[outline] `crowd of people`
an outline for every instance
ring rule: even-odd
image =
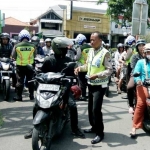
[[[102,109],[103,100],[109,81],[111,75],[113,71],[110,45],[107,43],[106,45],[102,40],[102,35],[98,32],[92,32],[90,39],[90,43],[87,43],[86,36],[82,34],[78,34],[75,40],[75,43],[69,39],[65,37],[57,37],[53,39],[53,40],[49,38],[45,39],[45,44],[43,48],[40,44],[40,40],[38,36],[31,37],[27,30],[22,30],[18,36],[20,41],[16,42],[11,41],[9,34],[3,32],[0,36],[0,58],[5,57],[10,58],[16,62],[16,74],[14,73],[12,77],[12,86],[16,88],[16,95],[12,100],[19,101],[23,101],[22,96],[24,85],[25,77],[27,81],[32,80],[34,74],[30,67],[34,67],[34,58],[38,55],[47,56],[44,61],[43,65],[41,69],[43,73],[50,72],[60,72],[65,66],[66,62],[77,62],[77,65],[74,71],[74,75],[78,76],[79,87],[81,88],[82,94],[79,100],[82,101],[88,101],[88,110],[89,122],[92,128],[84,130],[84,133],[96,133],[95,138],[90,142],[93,144],[99,143],[103,140],[104,136],[104,129]],[[126,76],[127,97],[129,101],[129,113],[134,114],[133,125],[132,129],[130,133],[133,138],[136,134],[136,129],[142,128],[142,123],[144,114],[144,110],[146,106],[146,98],[149,97],[146,88],[142,86],[145,79],[150,78],[150,44],[146,44],[145,40],[141,39],[137,40],[131,35],[129,35],[126,40],[124,44],[120,42],[117,46],[117,50],[115,54],[116,81],[118,94],[121,94],[121,86]],[[71,124],[72,134],[82,138],[84,137],[84,135],[78,126],[78,114],[75,100],[74,98],[72,102],[68,97],[70,97],[66,94],[65,98],[67,98],[70,110]],[[34,100],[34,82],[28,83],[29,95],[30,100]],[[137,101],[136,108],[133,102],[134,95],[130,93],[137,92]],[[25,138],[30,138],[32,134],[32,129],[25,136]],[[133,77],[133,73],[139,72],[141,73],[139,77]],[[33,118],[35,114],[36,105],[34,106],[33,111]],[[71,88],[67,84],[67,91]],[[146,74],[144,68],[146,68]]]

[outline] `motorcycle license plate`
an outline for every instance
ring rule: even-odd
[[[50,84],[40,84],[39,86],[39,90],[53,91],[59,91],[60,85]]]

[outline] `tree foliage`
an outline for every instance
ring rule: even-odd
[[[100,4],[104,2],[107,2],[108,4],[107,14],[111,16],[112,19],[116,22],[118,21],[118,17],[119,15],[123,15],[124,16],[124,20],[128,20],[130,23],[132,19],[132,15],[133,3],[135,0],[98,0],[97,4]],[[150,16],[150,7],[148,11],[148,16]],[[147,0],[148,5],[150,5],[150,0]]]

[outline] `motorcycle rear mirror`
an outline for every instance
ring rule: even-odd
[[[140,72],[136,72],[138,73],[134,73],[133,76],[135,77],[139,77],[140,76]]]

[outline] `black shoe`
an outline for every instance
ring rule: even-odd
[[[12,100],[18,101],[22,101],[22,97],[17,96],[12,98],[14,99]]]
[[[86,129],[85,128],[84,133],[95,133],[95,131],[92,127],[91,129]]]
[[[104,139],[104,136],[99,136],[97,135],[91,142],[91,144],[96,144],[100,142]]]
[[[33,129],[32,129],[28,131],[24,136],[25,139],[28,139],[32,137],[32,135]]]
[[[34,100],[34,96],[32,95],[28,96],[30,97],[30,100]]]
[[[78,128],[74,130],[72,130],[72,134],[76,136],[76,137],[85,138],[85,135],[81,132],[79,128]]]
[[[79,101],[87,101],[86,97],[80,97]]]

